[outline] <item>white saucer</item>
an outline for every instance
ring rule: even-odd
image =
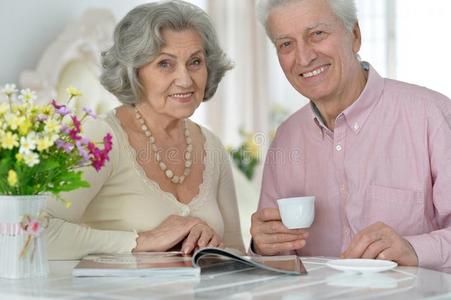
[[[326,265],[337,270],[344,271],[348,271],[364,273],[373,272],[380,272],[392,269],[398,266],[396,262],[386,260],[366,259],[338,259],[336,260],[332,260],[328,261]]]

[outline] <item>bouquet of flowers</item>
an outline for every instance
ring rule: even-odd
[[[95,118],[94,112],[87,108],[83,108],[84,114],[80,118],[71,112],[69,104],[82,94],[74,87],[67,88],[68,98],[67,104],[61,104],[53,100],[45,105],[38,105],[34,103],[36,93],[28,89],[18,91],[14,84],[7,84],[0,91],[0,95],[7,100],[0,104],[0,194],[7,195],[36,195],[46,193],[51,193],[59,199],[65,201],[67,206],[71,203],[60,198],[59,193],[90,186],[83,178],[80,168],[90,166],[99,171],[109,159],[108,155],[112,147],[112,137],[109,133],[97,144],[82,135],[82,122],[89,117]],[[98,144],[103,144],[103,149],[99,148]]]
[[[255,169],[260,161],[260,157],[259,156],[260,152],[260,148],[258,143],[256,143],[254,134],[247,132],[243,130],[240,130],[240,136],[245,140],[237,148],[227,147],[227,151],[231,156],[235,164],[240,171],[251,181],[254,175]]]

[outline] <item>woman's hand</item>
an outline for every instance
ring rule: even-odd
[[[190,254],[194,250],[198,248],[207,247],[218,247],[223,248],[224,246],[222,240],[216,232],[210,227],[205,223],[201,223],[193,226],[189,234],[186,238],[182,245],[181,251],[185,254]]]
[[[136,247],[131,251],[136,252],[141,252],[145,251],[154,252],[162,252],[167,251],[172,248],[187,237],[196,225],[206,225],[203,221],[197,218],[191,217],[186,217],[175,215],[171,215],[166,219],[157,227],[151,230],[138,233],[137,243]]]

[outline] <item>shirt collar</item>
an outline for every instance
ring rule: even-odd
[[[384,86],[384,80],[374,69],[368,62],[362,62],[362,68],[368,71],[368,80],[361,94],[356,101],[342,112],[348,125],[355,134],[358,134],[368,118],[372,110],[378,102],[382,93]],[[329,130],[324,124],[324,120],[315,104],[311,100],[310,103],[312,110],[312,115],[315,122],[322,130],[324,132]]]

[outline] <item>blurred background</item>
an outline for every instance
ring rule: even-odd
[[[234,163],[233,169],[238,197],[242,230],[246,243],[249,239],[250,214],[255,210],[259,194],[262,166],[266,150],[278,125],[290,115],[308,102],[289,85],[279,66],[273,47],[265,35],[262,26],[257,23],[254,9],[256,0],[189,0],[208,12],[215,24],[222,46],[235,64],[235,68],[227,74],[213,99],[201,105],[193,117],[195,121],[209,128],[220,137],[230,153]],[[84,93],[77,105],[89,105],[101,113],[117,105],[115,99],[101,87],[97,79],[100,72],[99,53],[110,45],[112,32],[116,23],[133,7],[150,1],[138,0],[0,0],[0,86],[9,83],[15,83],[21,87],[29,87],[39,92],[40,101],[45,102],[52,98],[63,98],[65,88],[72,84]],[[447,73],[451,68],[451,38],[449,32],[451,28],[451,0],[356,0],[363,42],[360,54],[363,60],[370,62],[382,76],[400,80],[428,87],[451,97],[451,83]]]

